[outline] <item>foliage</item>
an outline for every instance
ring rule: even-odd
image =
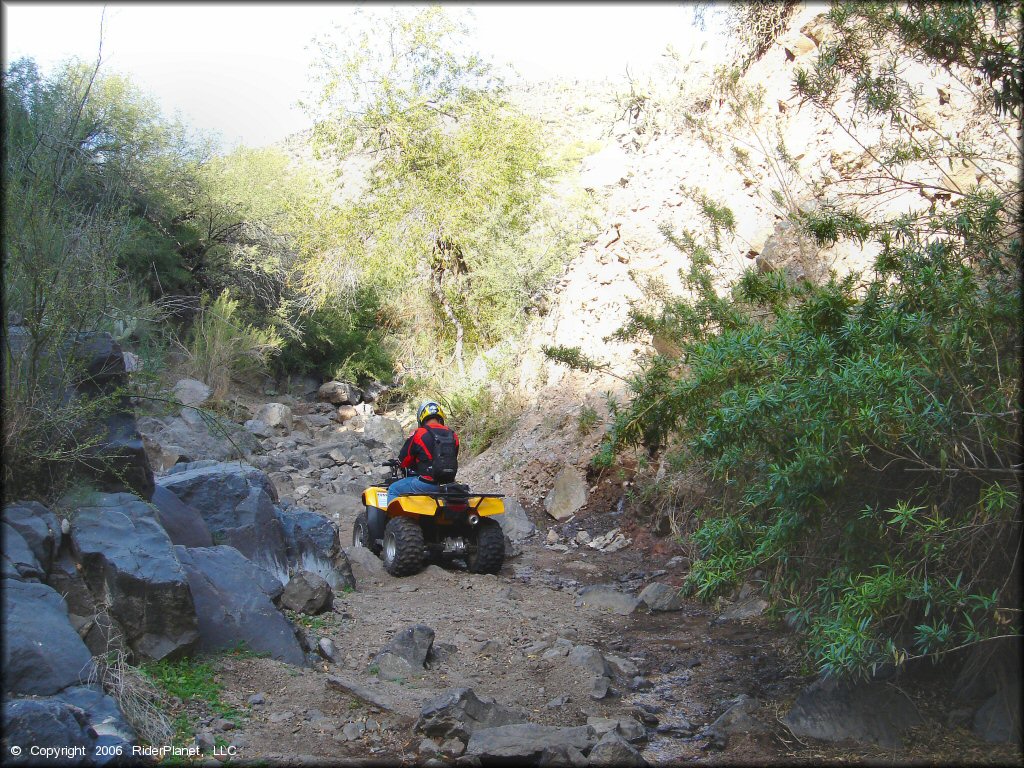
[[[460,387],[452,390],[439,399],[449,415],[448,423],[459,433],[464,459],[481,453],[500,437],[508,433],[523,409],[523,403],[516,395],[498,391],[485,384]]]
[[[890,119],[892,127],[866,149],[875,164],[864,173],[884,178],[889,190],[922,189],[935,203],[922,212],[872,216],[856,206],[860,195],[877,196],[878,189],[848,184],[846,195],[788,212],[822,246],[844,237],[875,246],[878,254],[867,273],[831,277],[821,285],[790,281],[781,273],[748,271],[725,295],[717,292],[711,269],[717,247],[688,232],[666,234],[690,259],[681,297],[649,281],[646,303],[635,303],[620,339],[667,338],[676,352],[650,355],[632,381],[633,402],[613,409],[614,426],[596,463],[607,467],[626,446],[686,445],[688,468],[706,469],[715,491],[702,501],[688,541],[697,553],[687,586],[708,599],[760,571],[766,589],[806,631],[808,652],[821,671],[858,676],[999,637],[1019,635],[1021,274],[1020,185],[992,170],[1001,160],[978,151],[968,130],[957,140],[920,141],[923,122],[899,95],[908,91],[898,63],[908,56],[940,64],[965,83],[977,76],[990,87],[979,100],[1010,115],[1019,115],[1019,58],[1012,20],[987,6],[958,4],[900,6],[852,4],[835,6],[830,17],[839,30],[836,46],[823,48],[816,68],[797,74],[796,88],[854,135],[864,119]],[[966,158],[986,183],[966,186],[946,177],[918,182],[902,169],[911,155],[933,169]],[[831,105],[849,84],[858,112],[844,121]],[[591,370],[600,366],[567,350],[552,350],[556,359]],[[702,205],[706,216],[727,222],[718,206]]]
[[[598,412],[592,406],[584,405],[581,408],[577,418],[577,427],[581,435],[586,435],[596,426],[600,419]]]
[[[199,717],[194,708],[196,704],[210,713],[239,725],[243,714],[222,699],[223,686],[217,679],[213,664],[209,661],[190,659],[172,661],[164,660],[146,663],[139,667],[139,672],[168,695],[181,701],[182,710],[178,712],[174,720],[176,744],[186,744],[191,740]]]
[[[798,4],[792,0],[784,0],[780,3],[769,0],[749,0],[745,2],[730,2],[726,8],[726,16],[732,49],[732,58],[740,69],[744,71],[767,51],[785,29],[787,21],[793,13]]]
[[[338,248],[322,251],[305,261],[305,288],[323,300],[351,292],[354,283],[379,289],[396,308],[424,308],[404,324],[427,336],[418,348],[450,350],[461,373],[466,344],[496,340],[519,321],[532,296],[560,264],[570,244],[564,214],[544,211],[543,196],[554,173],[538,123],[515,111],[502,97],[499,85],[479,58],[464,52],[466,31],[436,5],[413,15],[399,10],[385,16],[369,15],[353,41],[320,41],[321,75],[314,143],[320,152],[342,158],[363,154],[370,160],[366,192],[331,221]]]
[[[314,374],[326,379],[336,379],[361,383],[371,380],[390,381],[395,374],[395,361],[390,339],[397,323],[389,309],[381,305],[378,293],[367,289],[358,289],[350,302],[332,301],[313,311],[301,319],[299,335],[287,339],[274,367],[290,374]]]
[[[232,378],[255,372],[266,371],[271,356],[281,347],[282,339],[272,330],[258,329],[239,320],[238,315],[239,302],[226,290],[215,300],[204,304],[182,348],[186,355],[185,367],[189,375],[207,383],[211,388],[211,400],[222,401],[228,393]]]

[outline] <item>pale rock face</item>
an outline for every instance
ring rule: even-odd
[[[570,466],[565,466],[555,478],[554,486],[546,498],[544,504],[546,512],[557,520],[563,520],[569,518],[587,502],[587,489],[585,480],[577,470]]]
[[[181,379],[174,385],[173,392],[174,397],[184,406],[200,406],[208,400],[211,394],[211,388],[202,382],[194,379]]]

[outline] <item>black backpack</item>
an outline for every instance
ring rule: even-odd
[[[430,433],[434,440],[434,446],[433,459],[427,473],[436,483],[449,483],[454,481],[458,468],[457,454],[458,450],[454,433],[447,429],[431,429]]]

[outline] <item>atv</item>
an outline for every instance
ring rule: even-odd
[[[462,557],[471,573],[498,573],[504,561],[505,552],[503,531],[493,516],[504,513],[503,494],[471,493],[469,486],[452,482],[439,484],[437,492],[389,498],[388,487],[406,473],[394,458],[381,466],[390,467],[391,473],[380,485],[367,488],[361,496],[366,510],[358,516],[353,528],[353,546],[366,548],[382,559],[385,568],[392,576],[408,576],[419,572],[428,558],[443,563]]]

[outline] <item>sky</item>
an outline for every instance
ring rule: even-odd
[[[92,62],[97,55],[103,18],[103,71],[123,73],[158,102],[166,116],[178,115],[195,129],[218,135],[225,149],[238,145],[263,146],[309,126],[311,120],[296,103],[309,93],[312,38],[343,27],[357,5],[353,3],[278,4],[274,3],[116,3],[105,6],[99,3],[3,2],[3,65],[23,56],[32,56],[46,73],[57,63],[73,56]],[[653,68],[669,42],[683,52],[703,37],[692,24],[693,3],[666,2],[649,4],[450,3],[452,11],[472,8],[477,49],[499,67],[510,62],[524,79],[625,79],[627,66],[633,76]],[[400,4],[413,12],[416,6]]]

